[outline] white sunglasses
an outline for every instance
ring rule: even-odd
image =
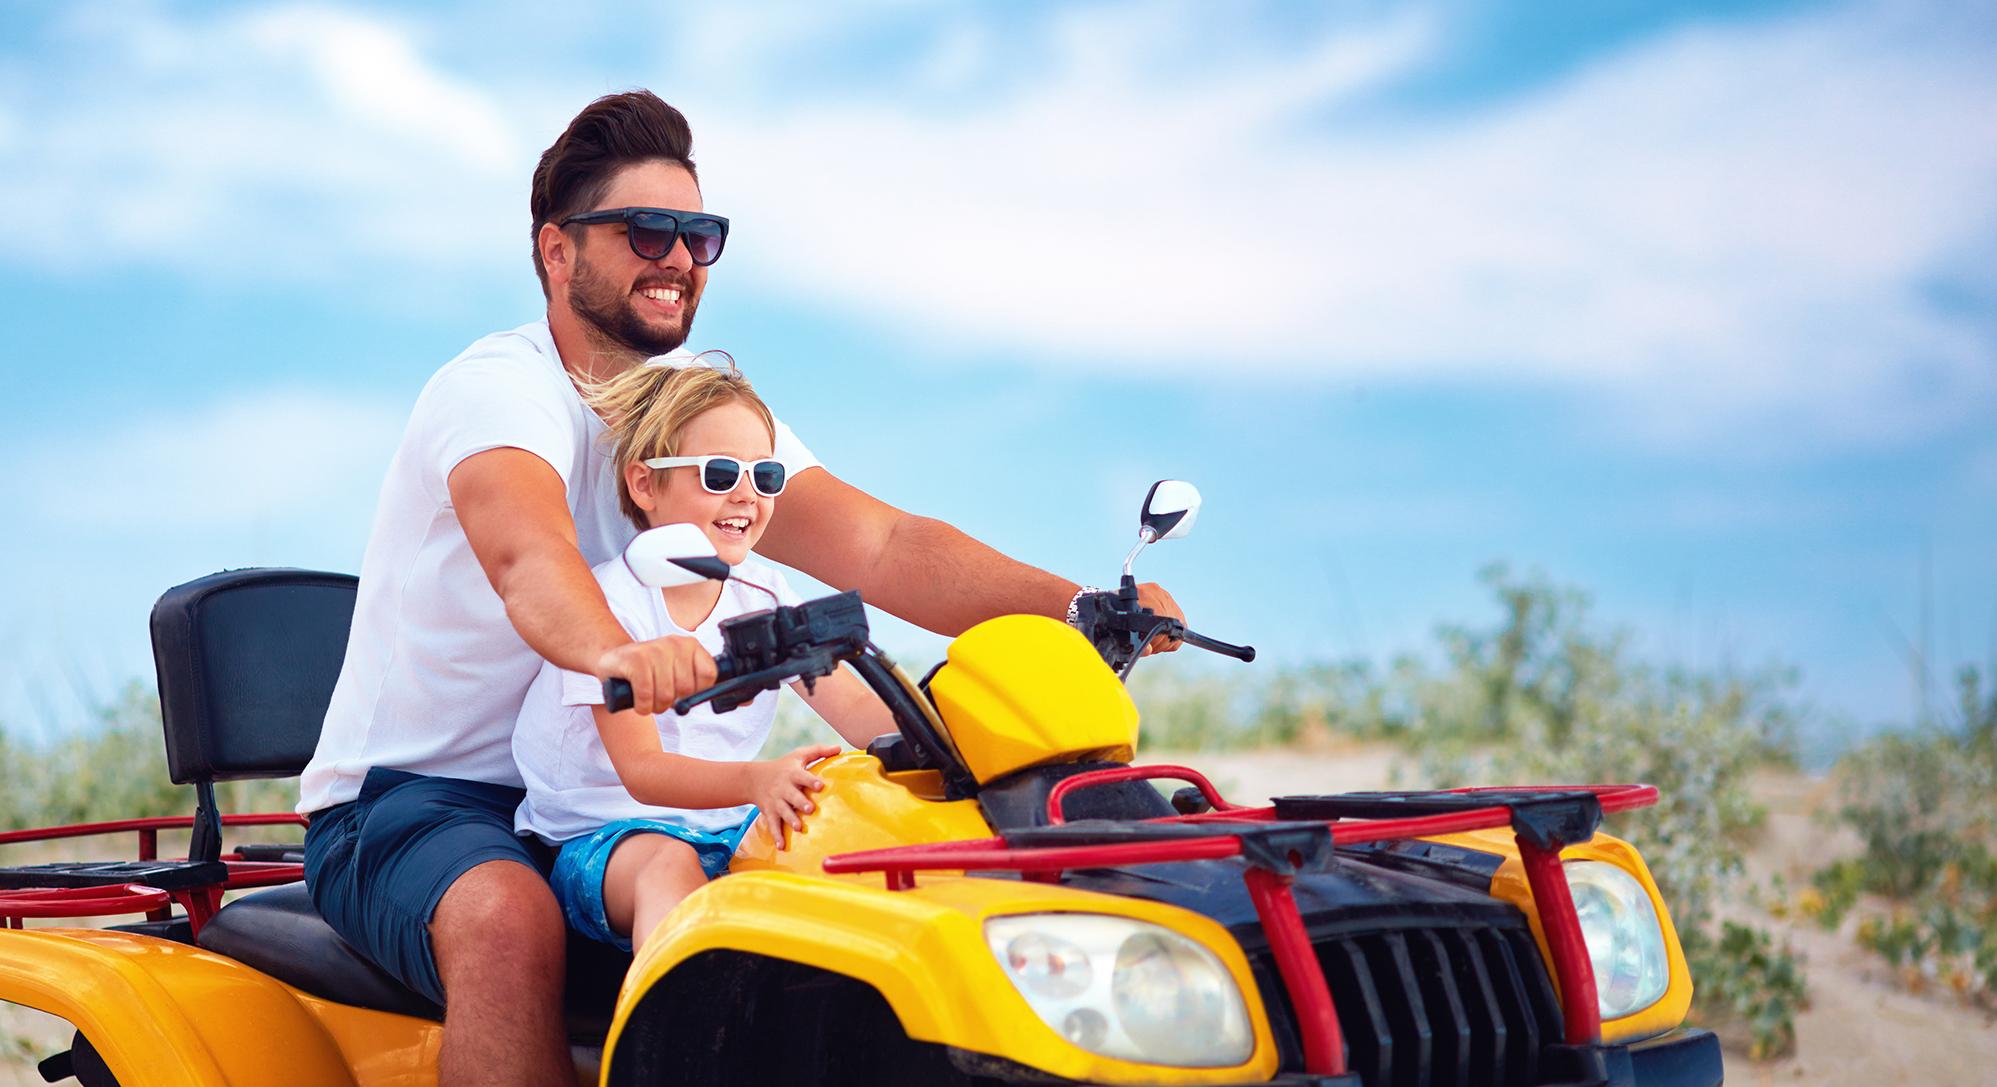
[[[705,491],[714,494],[726,494],[734,491],[746,470],[756,493],[764,497],[775,497],[781,494],[787,483],[787,469],[783,462],[772,458],[747,462],[725,455],[650,458],[643,462],[648,468],[661,469],[688,466],[701,467],[700,480]]]

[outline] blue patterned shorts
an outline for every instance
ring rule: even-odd
[[[757,818],[754,809],[742,823],[719,832],[705,832],[658,819],[640,818],[620,820],[561,844],[550,880],[568,924],[582,935],[630,951],[631,940],[615,933],[606,919],[603,886],[609,860],[619,841],[633,833],[661,833],[693,846],[709,880],[726,872],[738,844]]]

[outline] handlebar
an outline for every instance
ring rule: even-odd
[[[1229,643],[1190,630],[1178,619],[1159,615],[1139,602],[1135,580],[1126,574],[1118,590],[1090,593],[1077,603],[1077,625],[1109,666],[1122,678],[1126,679],[1145,648],[1154,638],[1162,636],[1246,662],[1253,661],[1257,655],[1253,647]]]
[[[700,704],[713,701],[717,713],[729,711],[751,700],[761,691],[774,689],[788,679],[806,676],[814,679],[828,673],[837,666],[837,659],[818,659],[826,654],[814,654],[757,670],[744,670],[734,657],[725,653],[715,657],[717,676],[714,685],[674,701],[673,712],[683,715]],[[613,713],[631,709],[635,703],[634,691],[627,678],[611,677],[601,681],[606,711]]]
[[[751,612],[721,622],[722,652],[715,656],[716,682],[707,688],[678,699],[672,709],[682,714],[703,703],[712,702],[716,712],[727,712],[792,678],[802,679],[809,691],[817,679],[835,672],[842,661],[857,656],[869,643],[865,610],[858,593],[850,591],[808,602]],[[602,680],[604,704],[609,713],[632,709],[635,694],[626,677],[609,677]]]
[[[673,709],[682,715],[700,704],[712,702],[716,712],[727,712],[795,677],[808,684],[837,670],[842,661],[857,659],[869,644],[865,614],[857,593],[849,592],[804,604],[745,614],[721,624],[726,651],[716,656],[716,684],[675,701]],[[1176,618],[1161,616],[1140,604],[1134,579],[1126,574],[1118,590],[1092,593],[1078,602],[1077,625],[1120,679],[1125,678],[1152,639],[1162,636],[1246,662],[1257,659],[1254,647],[1233,644],[1192,631]],[[619,712],[632,708],[635,694],[627,678],[612,677],[601,680],[606,711]]]

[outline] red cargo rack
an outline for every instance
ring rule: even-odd
[[[168,920],[170,903],[177,902],[186,910],[192,931],[197,933],[219,907],[223,892],[295,882],[303,878],[303,866],[299,863],[246,860],[235,854],[221,857],[225,878],[164,890],[140,883],[108,881],[96,886],[32,887],[0,891],[0,928],[21,928],[23,919],[145,914],[151,920]],[[137,861],[157,861],[159,831],[192,829],[194,816],[167,816],[37,828],[0,832],[0,846],[50,840],[130,832],[137,835]],[[222,815],[222,826],[303,826],[305,818],[294,813]],[[0,869],[17,875],[24,870]]]

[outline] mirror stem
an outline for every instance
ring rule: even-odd
[[[1157,535],[1149,525],[1140,528],[1138,542],[1128,554],[1123,564],[1122,572],[1124,577],[1130,577],[1132,573],[1132,566],[1135,559],[1142,549],[1156,540]]]

